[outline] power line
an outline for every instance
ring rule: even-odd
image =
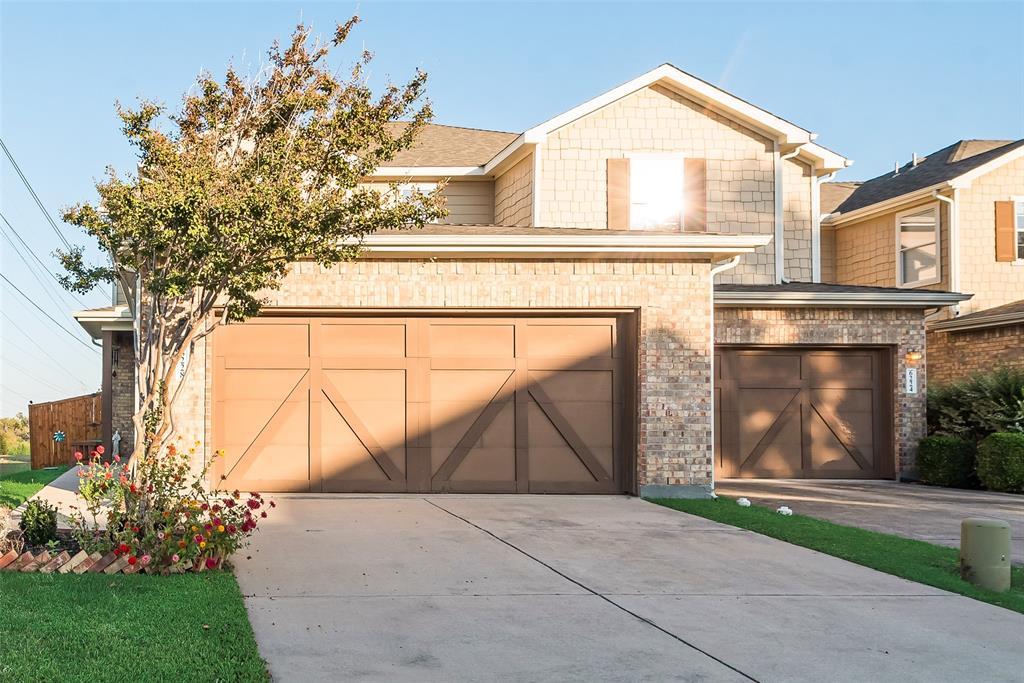
[[[54,391],[62,393],[67,391],[67,389],[56,386],[55,384],[38,376],[31,371],[24,368],[17,364],[11,363],[8,359],[7,365],[21,372],[31,379],[34,382],[45,386]]]
[[[58,237],[68,250],[71,250],[71,245],[65,237],[50,214],[47,210],[24,174],[21,170],[10,151],[0,138],[0,146],[16,171],[18,175]]]
[[[12,319],[4,312],[0,312],[8,319],[11,325],[23,335],[22,338],[32,343],[34,347],[43,353],[46,361],[66,373],[68,377],[72,378],[84,388],[88,389],[89,385],[77,376],[73,372],[50,355],[34,338],[30,336]],[[29,350],[9,339],[0,340],[0,350],[5,345],[10,345],[24,353],[29,354]]]
[[[20,397],[25,400],[31,402],[32,400],[27,396],[8,387],[4,387],[0,384],[0,389],[8,393],[13,394]]]
[[[84,300],[65,289],[57,277],[46,265],[25,241],[6,217],[0,211],[0,217],[14,235],[41,267],[60,287],[60,291],[70,296],[80,303],[83,308],[88,308],[89,306]]]
[[[97,353],[100,353],[95,347],[87,344],[77,336],[72,331],[65,327],[37,304],[21,290],[2,273],[0,273],[0,277],[11,287],[27,301],[47,318],[76,341],[84,346]]]
[[[10,237],[6,232],[0,230],[0,232],[7,241],[13,247],[14,251],[26,266],[27,269],[40,286],[40,288],[55,305],[59,311],[63,311],[66,305],[55,298],[50,289],[25,257],[16,243]]]

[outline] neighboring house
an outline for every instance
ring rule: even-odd
[[[822,188],[823,279],[828,282],[913,289],[949,290],[973,294],[973,298],[929,316],[928,340],[933,380],[949,381],[1000,364],[1024,364],[1024,347],[1017,321],[1001,308],[1019,302],[1024,294],[1024,140],[962,140],[952,145],[864,183],[825,183]],[[959,356],[969,348],[971,359]]]
[[[311,262],[298,262],[257,319],[224,327],[196,347],[174,411],[179,433],[228,452],[218,471],[228,486],[266,490],[608,493],[708,496],[716,476],[893,477],[912,471],[917,440],[924,434],[924,313],[966,298],[943,291],[823,284],[819,182],[850,162],[816,143],[814,134],[667,64],[519,134],[431,125],[416,145],[366,181],[433,184],[448,178],[449,222],[420,230],[370,235],[362,259],[325,270]],[[114,349],[115,332],[99,324],[92,331]],[[115,310],[88,315],[120,321]],[[920,374],[907,386],[908,363]]]

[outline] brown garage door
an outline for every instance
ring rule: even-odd
[[[890,430],[891,408],[890,353],[883,349],[748,348],[744,349],[719,349],[716,358],[716,460],[718,477],[833,478],[881,478],[893,476],[894,460]]]
[[[214,341],[213,442],[226,453],[217,476],[225,477],[223,486],[278,491],[391,492],[622,492],[627,486],[626,375],[626,319],[611,316],[540,318],[263,318],[217,330]]]

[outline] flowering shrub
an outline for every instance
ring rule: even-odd
[[[194,447],[183,453],[171,444],[164,454],[152,455],[140,460],[133,477],[127,464],[122,464],[119,455],[108,462],[103,461],[103,447],[97,447],[87,462],[81,453],[74,454],[79,463],[80,490],[86,502],[86,510],[72,509],[74,536],[84,550],[126,556],[128,563],[155,571],[181,570],[188,566],[211,569],[220,567],[223,561],[245,544],[274,503],[255,493],[207,491],[206,483],[210,462],[198,473],[191,468]],[[213,457],[223,457],[219,450]]]

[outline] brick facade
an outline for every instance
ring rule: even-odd
[[[918,441],[925,435],[925,415],[927,380],[924,361],[920,362],[918,394],[906,394],[901,380],[906,368],[905,354],[910,351],[925,351],[925,336],[922,311],[906,309],[754,308],[717,308],[715,314],[715,344],[822,345],[884,345],[893,347],[895,372],[893,405],[895,410],[893,430],[899,473],[908,474],[913,472]]]
[[[594,261],[572,260],[387,260],[366,259],[325,270],[311,262],[296,263],[279,290],[267,293],[269,307],[327,307],[350,310],[390,308],[496,308],[507,309],[558,308],[632,309],[638,312],[638,443],[636,480],[639,486],[658,485],[680,486],[693,495],[705,494],[711,482],[712,405],[710,380],[710,358],[709,263],[650,260]],[[188,442],[197,439],[210,443],[212,345],[200,341],[174,408],[177,434]]]
[[[940,384],[967,378],[973,375],[993,370],[998,367],[1011,367],[1024,368],[1024,323],[969,330],[928,331],[927,342],[930,375],[933,383]]]

